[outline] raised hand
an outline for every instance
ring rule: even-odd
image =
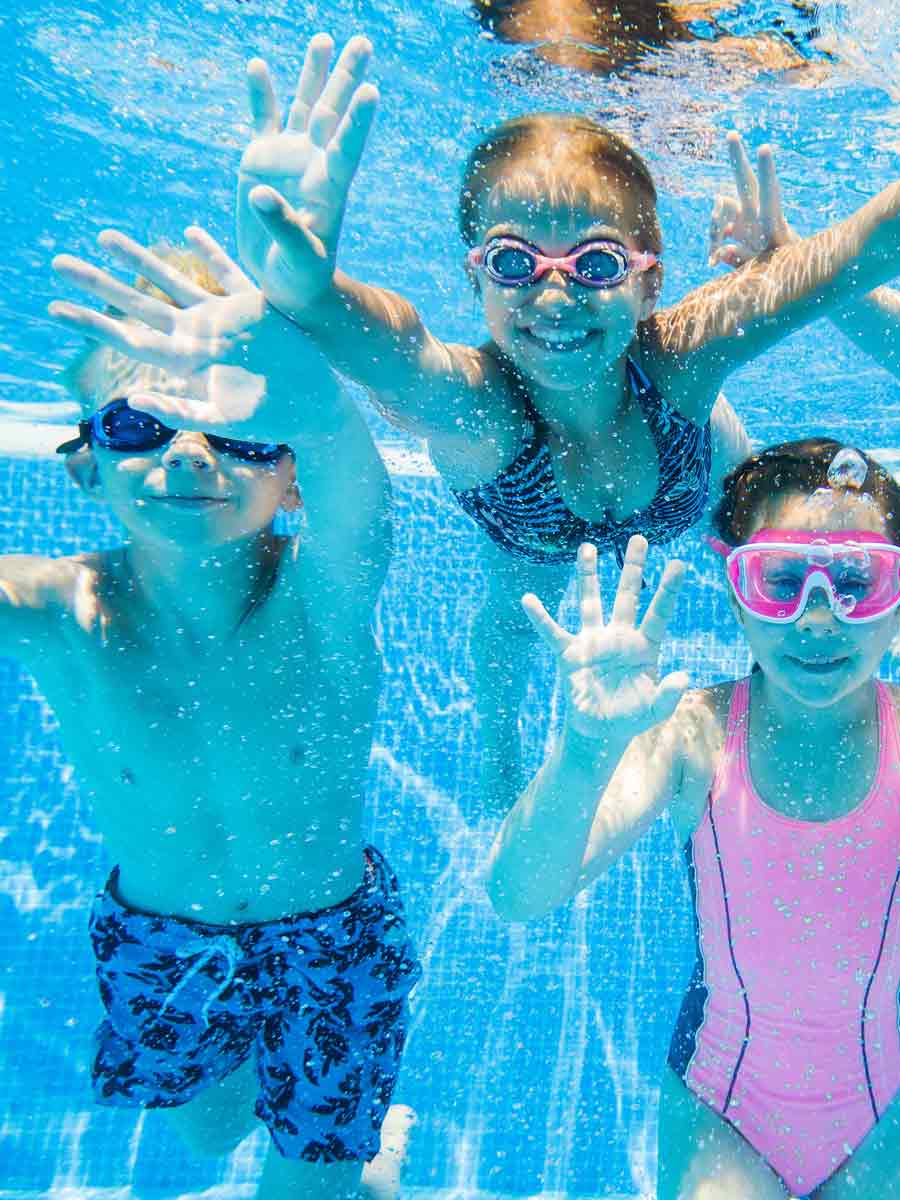
[[[363,81],[371,55],[371,44],[361,35],[349,40],[329,74],[333,43],[329,36],[320,33],[310,41],[294,98],[283,122],[267,65],[258,58],[248,63],[248,84],[254,134],[240,162],[237,215],[237,234],[240,257],[275,306],[294,316],[314,305],[333,280],[341,226],[351,183],[359,164],[378,101],[377,88]]]
[[[264,295],[207,232],[194,226],[186,231],[186,238],[224,294],[213,295],[154,252],[116,231],[103,231],[99,243],[124,266],[147,279],[172,297],[173,305],[122,282],[98,267],[67,254],[56,257],[52,266],[67,281],[126,314],[125,322],[77,304],[55,300],[48,309],[53,317],[63,325],[161,371],[138,382],[128,396],[134,405],[182,428],[239,430],[242,437],[253,436],[248,430],[271,391],[270,379],[284,356],[285,332],[295,340],[301,336],[265,303]],[[283,424],[283,414],[275,414],[277,424]],[[273,413],[263,418],[269,425]]]
[[[41,609],[58,608],[71,615],[86,634],[99,636],[102,641],[106,641],[109,614],[101,596],[100,582],[96,568],[88,562],[73,558],[42,558],[16,555],[3,557],[0,563],[0,593],[8,604],[15,608]]]
[[[720,264],[737,267],[762,253],[793,241],[795,237],[784,216],[773,151],[769,145],[760,146],[757,156],[757,174],[753,169],[739,134],[734,130],[727,135],[729,156],[734,174],[737,196],[717,195],[711,217],[709,245],[709,266]]]
[[[633,536],[629,542],[610,620],[605,623],[597,575],[597,551],[590,543],[580,546],[576,565],[581,628],[575,635],[566,631],[552,619],[536,596],[529,594],[522,598],[523,607],[542,639],[553,650],[566,698],[568,726],[581,736],[592,739],[606,738],[622,744],[671,716],[689,682],[685,672],[672,673],[656,681],[660,645],[683,579],[683,563],[670,561],[640,624],[636,620],[648,544],[642,536]]]

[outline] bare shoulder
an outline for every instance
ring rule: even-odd
[[[639,325],[637,344],[638,360],[648,376],[669,404],[685,417],[701,425],[708,421],[718,393],[718,382],[698,372],[689,345],[678,331],[677,306],[656,313]]]
[[[710,788],[724,747],[729,707],[734,683],[728,682],[708,688],[691,691],[685,694],[672,718],[676,728],[682,757],[680,786],[671,806],[671,814],[680,842],[685,842],[694,832],[702,818]]]
[[[479,347],[449,345],[444,348],[466,380],[467,401],[459,407],[452,427],[432,432],[428,435],[429,447],[436,466],[449,486],[456,490],[466,490],[491,480],[512,461],[521,443],[527,424],[525,386],[505,363],[493,342]]]

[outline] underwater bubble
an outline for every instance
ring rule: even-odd
[[[848,488],[859,489],[863,487],[868,473],[868,465],[859,451],[853,448],[845,447],[834,456],[827,472],[827,482],[831,488]]]

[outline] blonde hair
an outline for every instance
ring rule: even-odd
[[[101,402],[106,401],[139,381],[141,387],[150,386],[166,375],[162,369],[143,363],[112,348],[89,339],[85,347],[63,371],[62,383],[80,404],[83,417],[88,418]],[[222,296],[226,293],[203,259],[193,249],[162,242],[151,246],[152,251],[168,265],[212,295]],[[135,289],[174,307],[179,307],[170,295],[140,274],[132,281]],[[127,323],[135,323],[119,309],[108,307],[105,311],[107,315]]]
[[[657,212],[657,196],[653,179],[643,159],[623,138],[586,117],[571,114],[539,113],[508,120],[489,132],[470,153],[464,172],[458,207],[459,229],[464,242],[471,247],[479,241],[483,207],[488,195],[547,200],[553,207],[601,208],[609,202],[612,178],[635,198],[640,229],[635,231],[642,249],[661,254],[662,238]]]

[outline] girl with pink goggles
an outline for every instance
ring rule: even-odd
[[[900,549],[885,536],[869,531],[818,532],[762,529],[748,543],[733,548],[715,539],[709,539],[714,549],[726,557],[726,574],[739,605],[752,615],[768,622],[785,623],[796,621],[804,610],[814,588],[824,590],[836,619],[846,623],[871,622],[889,614],[900,605]]]

